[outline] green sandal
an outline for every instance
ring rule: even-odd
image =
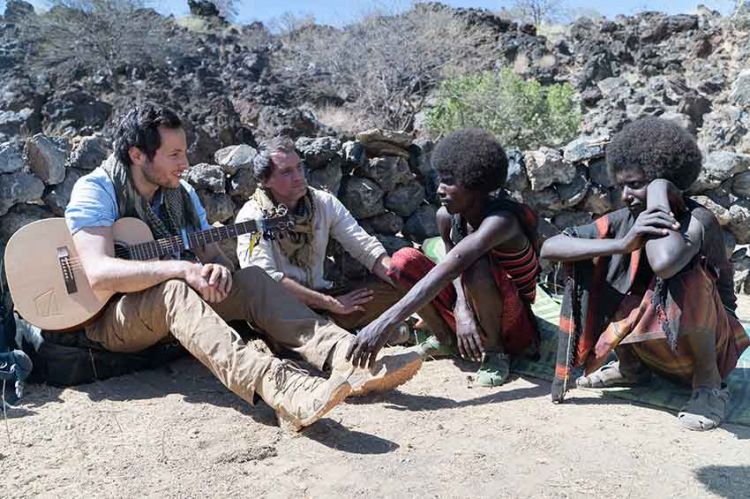
[[[457,354],[457,351],[453,348],[449,346],[441,344],[436,336],[432,335],[420,341],[414,348],[414,351],[418,352],[423,358],[432,358],[449,357]]]
[[[507,381],[510,375],[510,356],[503,353],[484,353],[480,367],[475,376],[474,384],[478,386],[490,387],[501,386]]]

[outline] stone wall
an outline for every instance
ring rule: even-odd
[[[390,252],[437,235],[435,216],[438,207],[436,174],[430,163],[432,143],[426,140],[413,140],[409,134],[371,129],[358,135],[355,140],[343,142],[336,137],[298,138],[295,146],[303,159],[309,184],[337,195],[368,232],[376,235]],[[540,228],[542,239],[558,233],[567,226],[583,224],[617,207],[619,198],[607,175],[604,155],[609,136],[579,137],[561,149],[543,147],[532,151],[509,150],[508,188],[514,197],[529,204],[543,217]],[[109,152],[107,141],[97,135],[67,139],[39,134],[25,140],[0,143],[0,245],[4,245],[15,230],[34,220],[62,215],[75,181],[100,163]],[[707,206],[717,217],[722,227],[727,248],[735,264],[735,287],[738,292],[750,294],[750,258],[746,246],[750,241],[750,155],[731,151],[717,151],[706,155],[702,174],[690,191],[693,198]],[[196,188],[207,211],[210,223],[231,223],[238,210],[256,188],[251,165],[257,150],[248,145],[235,145],[215,151],[212,163],[200,163],[191,167],[185,178]],[[337,245],[331,244],[329,274],[334,278],[360,276],[364,270]],[[551,285],[556,277],[553,267],[545,262],[545,280]],[[227,254],[234,258],[234,240],[224,243]]]

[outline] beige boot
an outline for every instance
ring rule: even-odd
[[[415,351],[402,349],[398,351],[389,353],[381,353],[374,366],[370,369],[356,368],[345,357],[352,340],[347,339],[338,343],[334,351],[331,364],[332,368],[332,376],[337,373],[342,376],[346,376],[352,388],[350,396],[362,396],[375,391],[387,391],[405,383],[417,373],[422,363],[422,357]]]
[[[329,379],[311,376],[305,371],[286,362],[276,359],[264,375],[256,390],[263,400],[275,410],[280,425],[298,431],[305,427],[310,425],[319,419],[347,397],[351,389],[346,377],[336,373],[332,374]]]

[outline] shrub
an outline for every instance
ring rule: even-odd
[[[581,121],[581,113],[575,90],[568,83],[543,86],[535,80],[524,80],[509,69],[504,69],[498,73],[487,72],[463,76],[444,81],[437,90],[435,105],[427,111],[426,125],[432,134],[443,135],[457,129],[467,127],[481,127],[493,133],[504,146],[530,149],[543,145],[560,145],[574,138]]]

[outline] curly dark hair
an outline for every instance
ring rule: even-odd
[[[114,151],[117,158],[124,164],[130,166],[131,162],[129,155],[130,148],[135,147],[142,151],[149,160],[153,159],[161,144],[161,137],[158,130],[159,127],[174,129],[182,128],[182,122],[176,113],[169,108],[148,102],[137,105],[124,114],[118,124],[114,134]]]
[[[615,135],[606,150],[606,160],[610,177],[614,179],[615,172],[637,168],[641,169],[649,180],[660,178],[669,180],[682,190],[687,189],[699,176],[702,165],[702,157],[701,152],[693,136],[674,122],[658,118],[642,118],[627,125]]]
[[[507,177],[508,161],[505,151],[493,135],[483,129],[473,128],[468,128],[452,132],[439,141],[432,154],[432,164],[441,176],[451,176],[457,184],[470,189],[487,193],[496,190],[504,185]]]

